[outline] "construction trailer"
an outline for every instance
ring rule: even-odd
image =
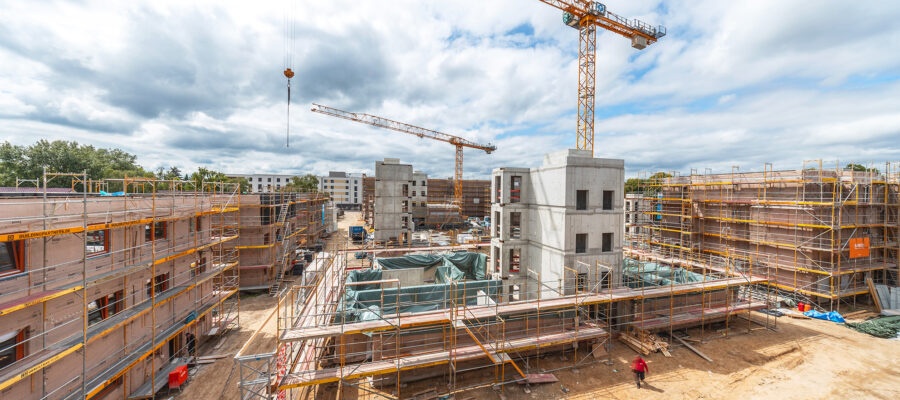
[[[7,399],[124,399],[150,398],[168,382],[168,374],[178,366],[190,362],[203,342],[219,337],[239,325],[237,230],[240,195],[236,184],[208,182],[164,181],[145,178],[114,179],[100,182],[104,188],[117,188],[114,194],[87,192],[95,187],[84,174],[45,173],[41,189],[65,179],[82,192],[53,194],[49,189],[22,196],[0,198],[0,338],[0,397]]]
[[[735,168],[731,173],[678,175],[673,173],[643,179],[639,197],[634,199],[642,214],[629,236],[630,249],[646,258],[666,258],[706,263],[712,258],[731,265],[747,274],[766,276],[770,285],[782,296],[814,303],[828,310],[841,310],[842,305],[855,304],[860,295],[868,295],[867,277],[878,283],[897,285],[900,268],[900,242],[898,238],[900,208],[898,163],[886,163],[882,172],[872,168],[845,168],[836,163],[830,168],[819,160],[804,162],[800,169],[774,171],[768,163],[761,172],[741,172]]]
[[[327,228],[334,223],[334,207],[328,196],[318,192],[283,192],[240,195],[240,236],[239,241],[241,286],[241,290],[268,290],[274,294],[285,278],[285,274],[290,271],[296,258],[297,250],[304,249],[314,250],[322,245],[322,239],[328,232]]]

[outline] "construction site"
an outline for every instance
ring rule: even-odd
[[[15,186],[0,191],[0,399],[230,399],[253,400],[361,399],[738,398],[899,398],[900,390],[900,161],[862,164],[808,159],[793,169],[775,168],[769,162],[750,170],[635,171],[628,168],[629,159],[603,157],[594,141],[597,31],[610,32],[635,50],[643,50],[667,37],[666,27],[620,16],[595,1],[540,0],[578,34],[578,97],[573,148],[549,148],[533,160],[513,156],[515,166],[492,161],[489,173],[464,175],[464,150],[486,156],[502,150],[502,144],[485,143],[384,117],[312,103],[309,116],[314,123],[359,126],[398,141],[423,139],[453,154],[453,175],[429,176],[435,165],[416,165],[404,150],[358,160],[370,172],[329,171],[332,199],[322,181],[301,189],[301,171],[282,171],[253,191],[239,180],[206,181],[199,172],[191,179],[151,177],[97,178],[84,171],[60,171],[44,166],[41,176],[15,177]],[[285,148],[290,148],[292,64],[286,60],[288,112]],[[270,176],[238,170],[237,176]]]

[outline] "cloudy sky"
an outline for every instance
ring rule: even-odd
[[[0,5],[0,140],[25,145],[42,138],[70,140],[134,152],[146,168],[207,166],[230,173],[324,173],[330,170],[371,173],[376,159],[398,157],[439,178],[453,174],[452,146],[309,112],[311,102],[378,115],[497,145],[492,155],[466,150],[465,177],[485,177],[498,166],[534,166],[546,152],[575,146],[578,33],[562,23],[561,12],[536,0],[277,1],[68,1],[4,0]],[[900,1],[700,1],[608,0],[609,11],[667,27],[668,35],[642,52],[631,48],[628,40],[608,32],[598,34],[595,155],[625,159],[628,172],[668,170],[761,170],[766,161],[778,168],[798,168],[806,158],[834,161],[900,161]],[[291,147],[285,148],[286,102],[286,57],[296,74],[292,84]],[[285,20],[294,30],[286,36]]]

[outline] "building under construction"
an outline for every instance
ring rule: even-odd
[[[227,332],[238,324],[238,277],[237,224],[240,197],[235,184],[205,183],[198,187],[193,181],[162,181],[145,178],[130,178],[93,182],[82,174],[44,174],[44,186],[66,179],[83,188],[117,188],[118,193],[55,193],[43,189],[27,195],[0,199],[0,317],[0,397],[5,399],[148,398],[168,382],[168,373],[197,354],[198,344]]]
[[[366,395],[375,398],[409,398],[425,387],[438,397],[487,386],[539,380],[547,371],[541,358],[548,353],[565,353],[571,361],[564,369],[608,360],[613,339],[644,354],[658,350],[665,352],[677,329],[699,326],[702,332],[712,322],[750,331],[749,311],[767,306],[766,278],[747,274],[725,259],[715,265],[660,257],[650,260],[622,259],[622,238],[614,235],[622,229],[623,188],[621,160],[593,159],[587,151],[568,150],[547,155],[542,168],[502,168],[495,171],[497,195],[492,204],[500,215],[490,243],[404,249],[327,249],[307,268],[301,281],[279,291],[279,305],[269,318],[277,318],[277,343],[270,353],[248,354],[242,350],[237,356],[242,398],[308,399]],[[361,251],[372,253],[374,259],[370,268],[349,268],[348,258]],[[519,246],[529,257],[497,263],[512,247]],[[528,223],[516,227],[510,221],[514,213],[534,213]],[[511,229],[518,229],[519,241],[509,241]],[[581,229],[610,234],[582,236]],[[260,333],[262,328],[243,346],[246,350]]]
[[[900,242],[898,236],[900,205],[898,190],[900,175],[897,163],[887,163],[882,171],[872,168],[843,168],[838,165],[827,167],[820,161],[804,162],[801,169],[773,171],[768,165],[760,172],[710,173],[663,177],[644,179],[640,198],[634,202],[640,207],[639,229],[632,228],[630,240],[634,253],[643,257],[675,259],[721,266],[727,264],[748,275],[764,276],[779,293],[817,303],[827,309],[839,310],[842,303],[854,303],[858,296],[869,293],[868,281],[897,285],[900,268]]]
[[[432,228],[440,227],[442,225],[461,222],[461,217],[471,217],[484,218],[490,216],[491,203],[490,198],[490,180],[462,180],[462,208],[453,215],[448,215],[448,206],[452,204],[454,193],[454,187],[452,179],[427,179],[425,187],[417,188],[426,193],[426,200],[424,206],[418,206],[418,201],[413,209],[419,213],[411,216],[421,226]],[[363,179],[362,218],[367,221],[374,221],[375,177],[365,176]],[[430,213],[428,205],[436,205]]]
[[[321,247],[320,238],[326,234],[326,229],[334,217],[333,206],[328,197],[321,193],[274,192],[276,193],[248,194],[240,195],[240,234],[239,241],[241,286],[241,290],[268,290],[274,294],[297,259],[297,250],[303,249],[314,250]]]

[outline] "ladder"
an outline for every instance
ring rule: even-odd
[[[288,246],[291,242],[289,239],[292,226],[292,222],[287,221],[288,210],[290,206],[290,201],[282,205],[276,225],[281,226],[279,243],[282,250],[275,265],[276,271],[275,279],[273,283],[269,288],[269,295],[276,297],[282,283],[285,271],[285,265],[293,259],[293,254],[294,250],[293,246]]]

